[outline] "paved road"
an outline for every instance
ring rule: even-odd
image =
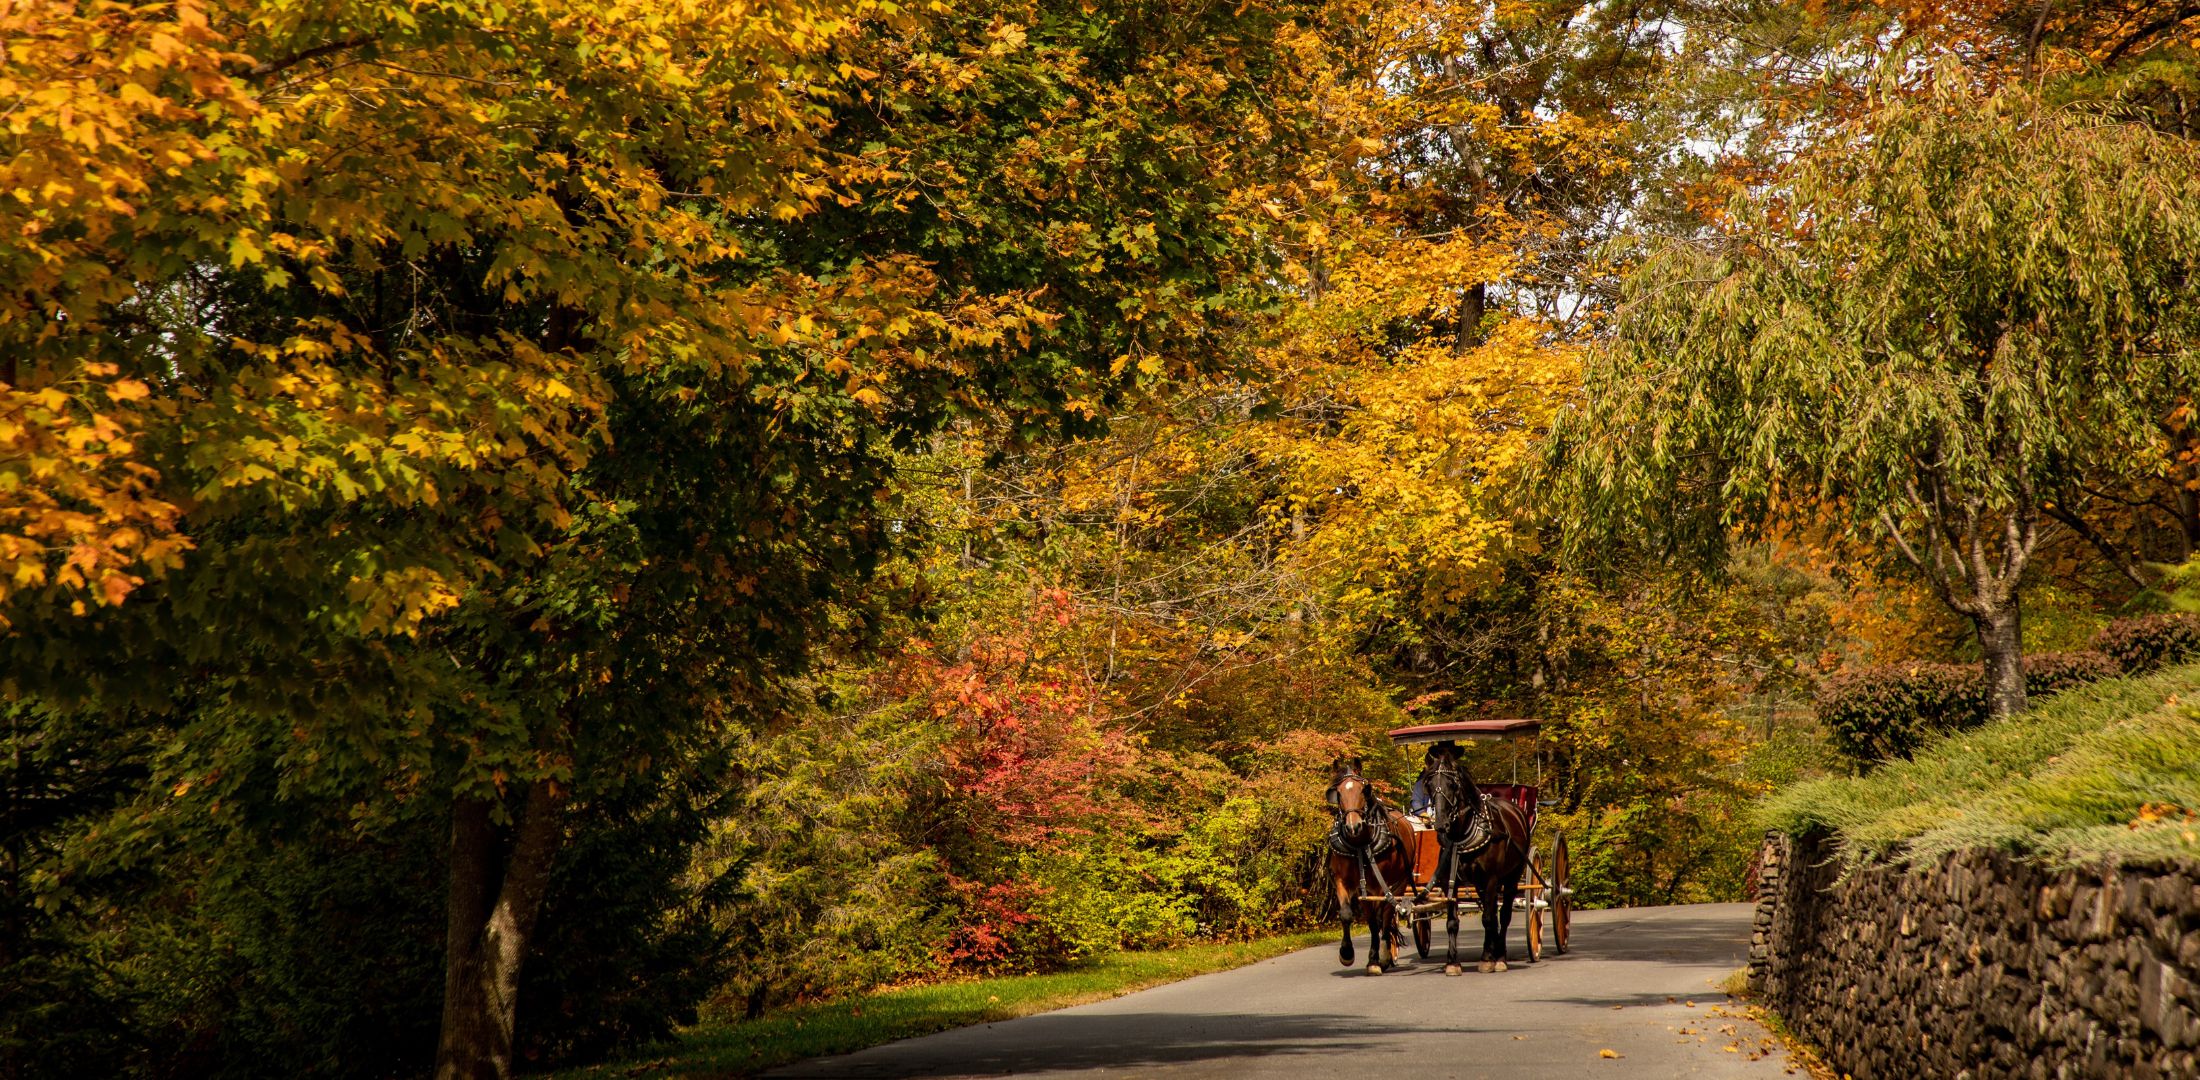
[[[1440,924],[1433,958],[1376,978],[1337,965],[1334,944],[1077,1008],[907,1040],[836,1058],[813,1060],[772,1075],[794,1078],[871,1078],[984,1076],[1242,1078],[1386,1076],[1414,1080],[1449,1078],[1749,1078],[1786,1076],[1789,1068],[1763,1032],[1712,987],[1745,963],[1751,908],[1734,903],[1578,913],[1569,954],[1499,974],[1444,977]],[[1364,931],[1355,946],[1365,960]]]

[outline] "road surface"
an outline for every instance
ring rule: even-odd
[[[1375,978],[1337,964],[1334,944],[1085,1006],[892,1043],[853,1054],[802,1063],[771,1075],[796,1079],[990,1076],[1203,1078],[1387,1077],[1409,1080],[1452,1078],[1754,1078],[1791,1076],[1785,1055],[1713,987],[1745,963],[1751,916],[1749,905],[1726,904],[1577,913],[1570,954],[1497,974],[1442,975],[1443,932],[1439,923],[1433,957]],[[1366,961],[1365,931],[1356,936],[1359,960]],[[1471,937],[1462,924],[1462,956]]]

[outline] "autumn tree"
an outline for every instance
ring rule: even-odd
[[[1830,509],[1854,532],[1877,536],[1977,631],[1995,716],[2023,708],[2021,586],[2033,552],[2079,485],[2162,455],[2162,423],[2200,375],[2200,311],[2190,290],[2200,259],[2195,148],[2142,127],[2046,106],[2017,91],[1984,98],[1960,91],[1951,73],[1926,100],[1890,100],[1854,133],[1849,153],[1819,156],[1745,206],[1710,242],[1666,244],[1630,279],[1613,340],[1586,369],[1583,412],[1567,421],[1561,442],[1570,493],[1601,526],[1576,538],[1644,533],[1662,550],[1718,554],[1733,535]]]
[[[556,861],[586,806],[660,783],[704,757],[719,733],[771,713],[834,595],[867,576],[892,537],[876,510],[896,446],[961,413],[994,417],[1032,434],[1083,423],[1128,387],[1207,361],[1188,347],[1259,286],[1233,173],[1267,151],[1251,82],[1279,18],[1268,9],[1215,10],[1191,45],[1106,4],[908,17],[875,3],[199,4],[32,4],[0,12],[7,50],[1,204],[0,603],[8,716],[80,748],[132,749],[129,790],[67,821],[30,881],[40,910],[112,911],[98,888],[192,837],[271,831],[321,813],[361,836],[432,823],[449,877],[439,1076],[507,1076],[514,1067],[517,988]],[[1213,161],[1190,150],[1223,134],[1241,156]]]

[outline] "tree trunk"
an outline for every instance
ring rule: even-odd
[[[2176,496],[2180,533],[2180,552],[2183,559],[2190,560],[2200,551],[2200,460],[2184,468],[2185,474],[2177,485]],[[2196,443],[2192,452],[2196,458],[2200,458],[2200,443]]]
[[[1481,344],[1481,324],[1486,314],[1487,296],[1487,284],[1475,284],[1463,292],[1455,330],[1454,352],[1463,353]]]
[[[454,804],[447,913],[445,997],[436,1071],[436,1080],[508,1080],[513,1075],[516,1002],[520,972],[540,910],[559,833],[558,799],[545,780],[530,787],[521,817],[515,825],[501,828],[493,821],[490,801],[465,798]]]
[[[2013,596],[2004,606],[1983,609],[1974,619],[1984,659],[1984,692],[1988,718],[2001,719],[2021,712],[2026,706],[2027,691],[2022,662],[2021,607]]]

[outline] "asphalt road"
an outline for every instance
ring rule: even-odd
[[[796,1065],[773,1076],[811,1078],[976,1077],[986,1076],[1223,1078],[1341,1077],[1454,1078],[1748,1078],[1789,1076],[1787,1061],[1764,1032],[1713,987],[1745,963],[1751,908],[1732,903],[1577,913],[1570,953],[1499,973],[1444,977],[1441,924],[1432,957],[1375,977],[1338,966],[1334,944],[1085,1006],[928,1036]],[[1462,956],[1480,932],[1462,924]],[[1356,936],[1359,960],[1366,961],[1365,930]],[[1524,955],[1524,939],[1511,945],[1514,957]]]

